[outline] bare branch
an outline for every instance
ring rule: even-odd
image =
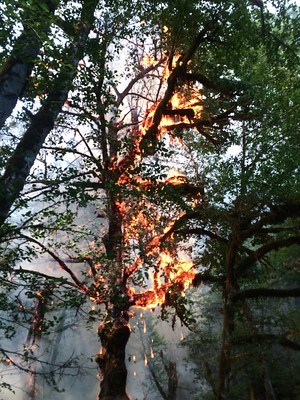
[[[79,280],[73,272],[65,263],[65,262],[52,251],[42,244],[42,243],[35,239],[31,237],[24,234],[21,234],[20,236],[37,245],[53,258],[59,265],[61,269],[68,273],[68,274],[74,282],[79,289],[84,293],[88,293],[88,288],[81,282]]]

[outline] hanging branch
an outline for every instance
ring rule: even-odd
[[[79,289],[84,293],[88,293],[88,288],[80,281],[79,280],[70,268],[66,265],[64,261],[52,251],[49,249],[44,245],[37,240],[29,236],[24,234],[20,234],[20,237],[25,239],[28,241],[33,243],[37,245],[53,258],[59,265],[61,269],[65,271],[71,278]]]

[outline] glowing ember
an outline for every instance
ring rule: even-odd
[[[143,58],[140,63],[140,65],[144,68],[151,66],[151,65],[154,66],[157,64],[157,60],[149,55],[150,54],[146,54]]]
[[[154,352],[151,346],[150,349],[150,357],[153,358],[155,357]]]

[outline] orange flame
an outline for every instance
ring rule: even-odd
[[[155,358],[155,355],[152,347],[150,347],[150,356],[152,359]]]
[[[152,183],[134,174],[134,166],[137,166],[141,158],[140,143],[150,127],[152,126],[157,107],[160,101],[158,100],[152,104],[146,112],[140,127],[136,123],[130,135],[132,140],[130,149],[112,160],[109,169],[118,171],[117,185],[131,187],[140,195],[139,199],[129,195],[116,201],[117,210],[122,219],[124,255],[125,273],[130,277],[134,276],[135,272],[143,268],[149,258],[149,264],[155,265],[158,270],[148,271],[152,286],[137,293],[134,287],[130,288],[132,297],[136,299],[135,304],[140,307],[153,308],[165,301],[165,293],[172,285],[176,284],[182,293],[189,287],[195,274],[192,261],[179,257],[174,246],[169,250],[165,245],[162,252],[161,245],[167,236],[170,244],[173,240],[172,229],[175,220],[184,215],[183,211],[173,211],[168,221],[159,214],[157,207],[150,202],[145,194]],[[196,120],[201,118],[202,110],[202,98],[198,87],[192,83],[182,86],[180,91],[174,92],[164,111],[158,129],[160,135],[166,134],[180,124],[190,128]],[[164,65],[162,74],[163,86],[167,85],[167,80],[174,68],[180,64],[180,54],[176,54]],[[181,173],[174,170],[163,184],[174,186],[187,183],[187,178]],[[157,62],[150,55],[146,55],[141,62],[142,67],[153,65]],[[147,326],[144,321],[144,333]],[[92,301],[97,299],[91,296]]]

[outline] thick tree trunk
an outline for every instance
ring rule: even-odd
[[[117,182],[119,175],[117,170],[110,170],[109,167],[105,173],[105,180],[108,184],[107,193],[108,230],[103,239],[103,243],[105,247],[107,259],[110,260],[110,292],[107,309],[108,313],[106,318],[100,325],[98,329],[98,334],[101,341],[102,349],[96,360],[100,370],[102,379],[100,386],[99,400],[130,400],[126,393],[127,369],[125,361],[125,350],[130,335],[130,331],[128,310],[130,306],[127,296],[126,280],[124,281],[123,271],[124,265],[123,255],[124,239],[122,230],[123,218],[123,214],[120,208]],[[113,143],[110,147],[110,157],[113,157],[118,152]]]
[[[125,362],[125,350],[130,334],[130,328],[128,322],[128,318],[124,318],[120,314],[119,317],[112,318],[108,316],[104,322],[99,326],[98,331],[102,346],[102,353],[98,355],[96,360],[101,372],[102,378],[103,378],[100,387],[100,393],[98,397],[99,400],[130,400],[126,393],[127,370]]]
[[[229,390],[229,379],[231,368],[230,356],[231,354],[231,336],[233,328],[233,319],[232,306],[228,300],[228,298],[224,298],[223,315],[223,338],[219,363],[218,384],[217,399],[222,400],[227,399],[227,395]]]
[[[40,109],[36,114],[32,116],[31,122],[23,137],[18,144],[10,159],[8,160],[4,174],[0,179],[0,226],[4,223],[9,213],[11,206],[18,197],[23,188],[32,166],[44,142],[54,126],[55,121],[63,106],[66,100],[74,78],[76,74],[78,61],[83,57],[85,45],[94,17],[94,12],[97,5],[98,1],[94,1],[86,0],[83,5],[82,14],[82,27],[75,38],[71,48],[66,53],[66,58],[64,65],[70,66],[63,69],[58,75],[56,89],[49,95]]]
[[[236,231],[236,227],[232,226],[233,233],[229,241],[226,257],[226,282],[224,290],[223,323],[223,334],[221,351],[219,363],[218,379],[217,398],[219,400],[224,400],[228,398],[230,374],[231,370],[231,349],[232,335],[234,328],[234,304],[232,300],[232,295],[236,286],[236,282],[234,273],[234,269],[237,253],[238,246],[237,245],[237,239],[238,235]]]
[[[44,40],[45,40],[52,21],[54,12],[58,4],[58,0],[49,0],[42,3],[45,7],[40,7],[39,1],[33,1],[34,5],[24,12],[23,18],[23,22],[24,29],[22,33],[16,40],[11,55],[6,61],[0,72],[0,130],[4,125],[6,120],[11,114],[18,100],[22,94],[26,86],[27,80],[31,73],[37,56]],[[39,26],[39,32],[35,31],[34,26]]]

